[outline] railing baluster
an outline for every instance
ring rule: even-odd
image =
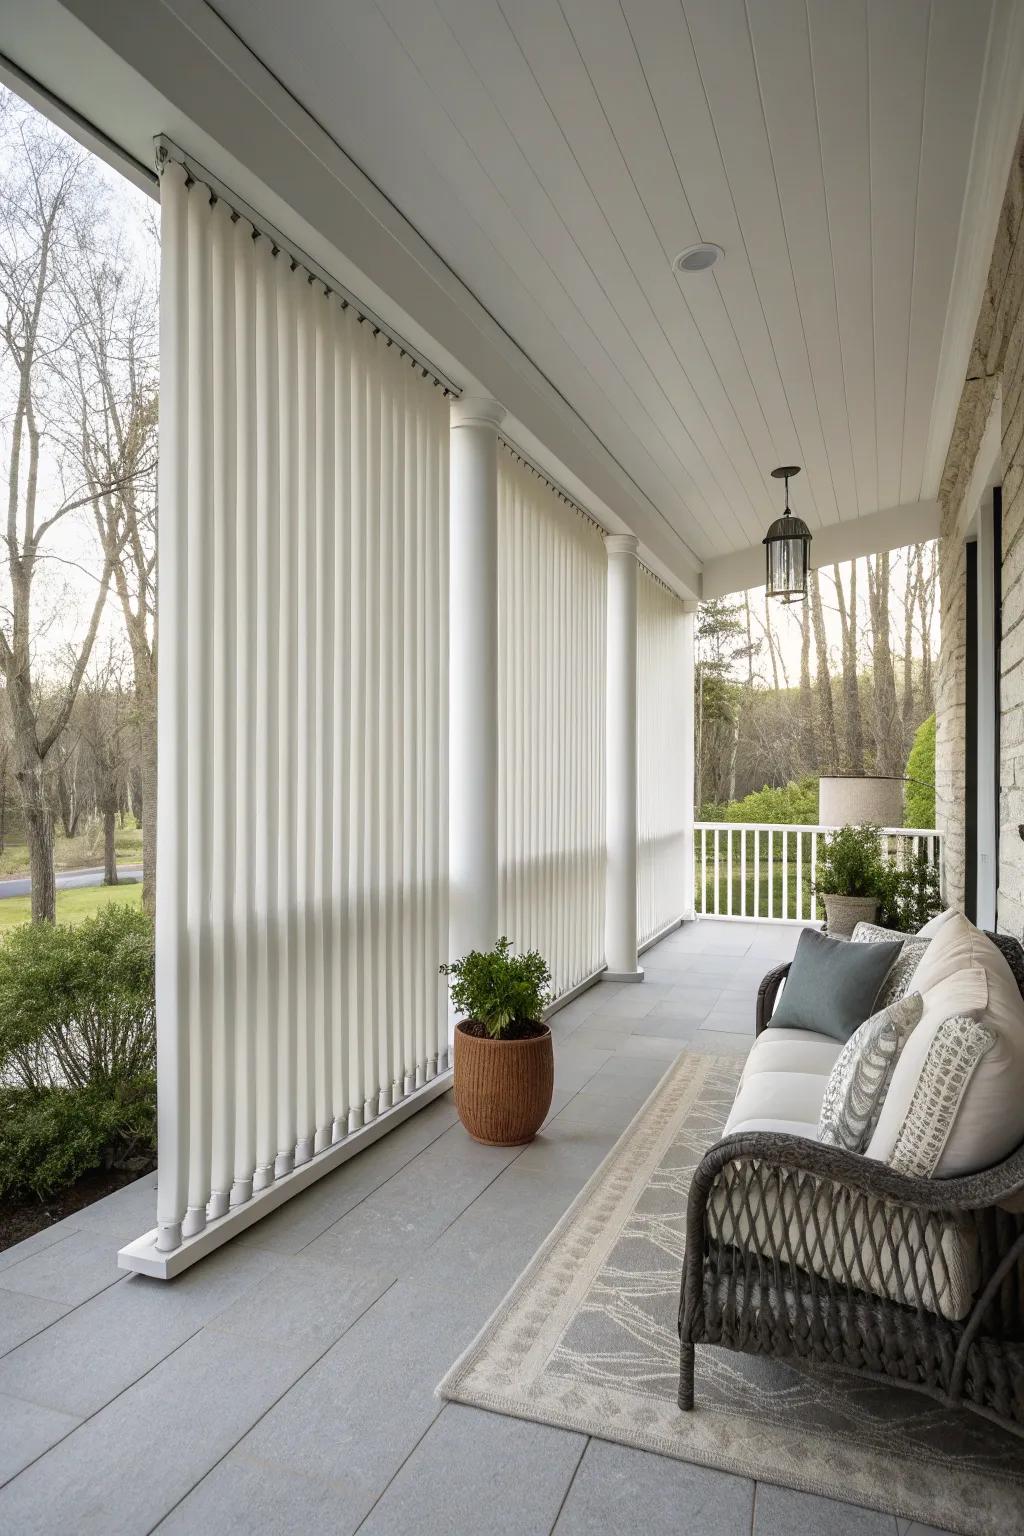
[[[785,920],[789,917],[788,902],[788,841],[789,833],[787,828],[782,828],[781,833],[781,860],[782,882],[781,907],[780,916]]]
[[[753,849],[754,859],[754,887],[753,916],[756,921],[760,916],[760,828],[754,830],[754,845]]]
[[[715,827],[713,832],[714,846],[714,912],[716,916],[720,916],[720,884],[719,861],[719,828]]]
[[[701,854],[700,877],[700,909],[701,915],[706,915],[707,910],[706,893],[707,863],[707,849],[706,844],[707,832],[706,827],[701,827]]]
[[[727,899],[726,908],[728,917],[733,915],[733,834],[731,826],[726,835],[727,892]]]
[[[740,908],[741,916],[745,918],[747,914],[746,876],[747,866],[747,832],[745,827],[741,827],[740,838]]]
[[[817,901],[815,890],[817,855],[817,843],[818,835],[816,830],[811,833],[811,890],[809,906],[809,917],[812,922],[818,920]]]
[[[767,828],[767,845],[766,862],[768,879],[767,896],[767,916],[770,921],[773,916],[774,877],[773,862],[773,829]]]
[[[796,834],[796,880],[795,903],[795,916],[798,921],[803,919],[802,867],[803,832],[798,830]]]

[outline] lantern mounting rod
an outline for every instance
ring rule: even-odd
[[[785,483],[785,511],[789,513],[788,490],[788,485],[790,478],[800,473],[800,466],[790,465],[792,466],[781,466],[774,469],[770,472],[772,478],[783,479]]]

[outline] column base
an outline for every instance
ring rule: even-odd
[[[600,980],[605,982],[626,983],[643,982],[645,975],[644,969],[638,967],[635,971],[619,972],[607,970],[601,975]]]

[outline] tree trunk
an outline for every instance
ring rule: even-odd
[[[811,575],[811,615],[814,633],[816,660],[816,687],[818,702],[818,771],[828,774],[836,774],[838,767],[838,750],[829,659],[820,592],[819,574],[815,570]]]
[[[916,587],[922,645],[921,680],[922,709],[923,717],[927,718],[935,711],[934,688],[931,647],[931,625],[934,609],[936,573],[936,547],[933,541],[929,546],[921,545],[916,546]],[[930,569],[926,575],[924,566],[924,551],[927,547],[930,555]]]
[[[874,727],[876,747],[875,772],[881,775],[902,777],[905,757],[902,720],[897,705],[896,688],[889,629],[890,620],[889,606],[890,558],[887,552],[868,560],[869,602],[872,631]]]
[[[847,609],[839,565],[832,566],[841,626],[845,762],[845,771],[855,775],[864,773],[864,748],[862,715],[859,687],[857,633],[857,577],[856,561],[850,562],[850,597]]]
[[[116,799],[108,798],[105,802],[103,811],[104,833],[104,885],[117,885],[119,882],[116,857],[117,809]]]
[[[911,550],[906,550],[906,575],[904,599],[904,650],[902,672],[902,704],[901,708],[904,742],[910,743],[912,735],[913,709],[913,650],[914,616],[916,600],[916,588]]]
[[[43,764],[36,753],[32,743],[23,743],[19,752],[20,765],[17,776],[24,814],[31,880],[31,917],[33,922],[43,921],[54,922],[56,917],[56,894],[54,860],[54,829],[52,813],[45,790]]]
[[[810,670],[810,630],[808,608],[806,601],[802,608],[802,622],[799,698],[800,737],[802,765],[804,773],[815,773],[817,768]]]

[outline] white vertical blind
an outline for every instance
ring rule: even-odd
[[[641,944],[678,919],[692,906],[692,892],[687,891],[687,848],[692,812],[688,806],[685,766],[688,733],[692,728],[692,675],[688,666],[687,617],[681,601],[641,566],[638,582],[638,725],[638,933]]]
[[[603,965],[605,835],[603,742],[604,730],[606,562],[601,531],[506,450],[499,454],[498,495],[499,850],[500,870],[499,910],[501,926],[519,949],[538,948],[549,963],[556,995],[569,990]]]
[[[159,799],[157,913],[157,988],[160,1142],[157,1245],[166,1250],[400,1101],[447,1065],[446,1008],[437,970],[447,942],[447,645],[448,407],[442,395],[368,323],[171,161],[162,176]]]

